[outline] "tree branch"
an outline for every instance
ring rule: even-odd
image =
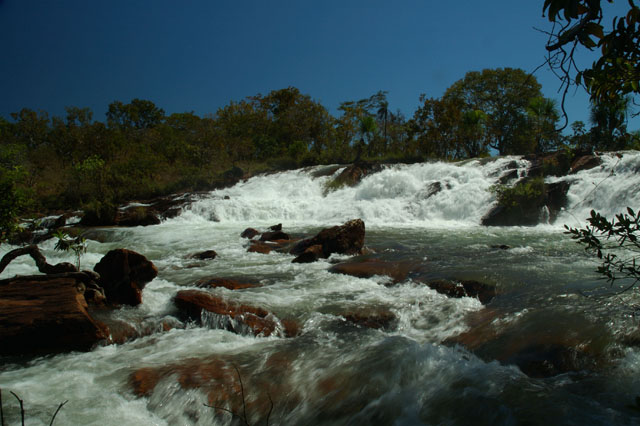
[[[33,258],[39,271],[45,274],[56,274],[72,272],[78,272],[77,268],[72,264],[65,262],[54,265],[48,264],[45,257],[41,252],[39,248],[35,245],[31,245],[15,249],[7,253],[0,261],[0,272],[1,274],[11,261],[20,256],[29,254]]]

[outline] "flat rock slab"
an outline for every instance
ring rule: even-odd
[[[204,278],[197,281],[195,285],[201,288],[213,288],[222,287],[226,288],[230,290],[241,290],[243,289],[259,287],[260,285],[255,283],[238,281],[238,280],[230,278],[222,278],[217,277],[213,278]]]
[[[31,355],[56,353],[72,351],[88,351],[99,342],[108,338],[109,334],[107,327],[92,318],[87,311],[87,304],[76,280],[72,278],[57,278],[44,281],[29,281],[19,280],[0,286],[0,355]]]
[[[375,259],[367,259],[367,260],[356,262],[348,262],[336,264],[329,269],[329,272],[343,274],[353,276],[360,278],[370,278],[377,275],[390,277],[394,283],[398,283],[407,279],[408,275],[412,268],[411,264],[404,262],[391,262]]]

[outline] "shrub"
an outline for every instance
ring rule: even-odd
[[[494,185],[489,189],[496,194],[497,200],[500,205],[508,209],[521,208],[525,208],[536,204],[543,199],[545,192],[545,186],[543,176],[524,180],[511,187],[504,185]]]

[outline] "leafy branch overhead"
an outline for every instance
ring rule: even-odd
[[[640,211],[636,212],[628,206],[626,213],[617,214],[614,219],[610,220],[593,210],[587,220],[589,224],[584,228],[572,228],[565,226],[567,234],[578,243],[584,245],[587,252],[591,253],[601,260],[602,264],[598,267],[597,272],[604,276],[611,285],[618,279],[630,279],[631,283],[628,288],[633,287],[640,279]]]
[[[628,6],[627,13],[621,16],[614,16],[609,22],[600,0],[544,0],[543,11],[555,26],[550,33],[546,48],[549,53],[547,63],[559,74],[565,88],[565,94],[571,84],[582,85],[589,91],[593,103],[606,103],[630,94],[637,95],[640,91],[640,8],[634,0],[627,0]],[[578,45],[590,50],[598,49],[601,55],[589,67],[582,69],[574,61],[574,54]],[[609,4],[614,0],[607,0]]]

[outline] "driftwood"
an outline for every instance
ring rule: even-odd
[[[52,265],[47,262],[45,257],[36,245],[31,245],[23,247],[8,252],[0,261],[0,274],[8,265],[8,264],[16,258],[23,255],[30,255],[34,260],[39,271],[48,275],[53,274],[76,273],[78,272],[77,268],[73,264],[65,262],[59,263],[55,265]]]
[[[100,278],[99,274],[92,271],[82,271],[80,272],[71,272],[52,274],[40,275],[17,276],[10,278],[0,280],[0,287],[15,282],[30,282],[47,281],[59,278],[71,278],[88,286],[92,283],[97,283]]]

